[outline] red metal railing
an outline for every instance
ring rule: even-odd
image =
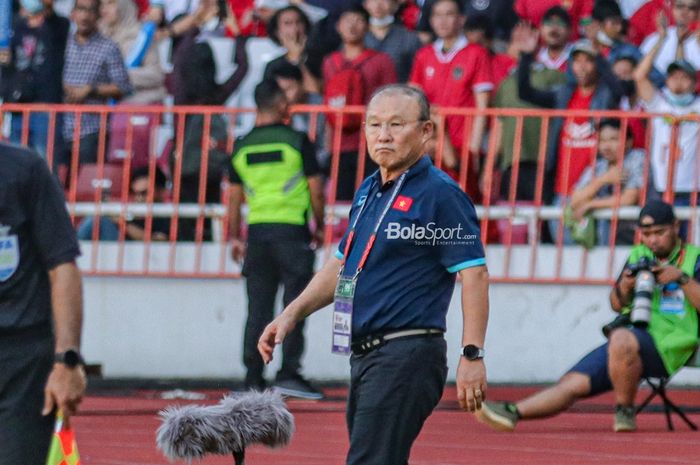
[[[227,182],[221,179],[221,190],[212,189],[209,164],[212,117],[217,114],[228,118],[228,137],[223,145],[229,154],[235,147],[235,136],[248,130],[235,123],[238,117],[251,114],[253,110],[212,107],[21,105],[3,104],[0,108],[0,122],[9,116],[22,119],[21,144],[30,143],[29,115],[38,111],[49,115],[48,141],[53,141],[58,130],[57,122],[64,114],[74,113],[76,123],[70,138],[72,146],[67,166],[55,172],[64,183],[68,208],[76,227],[84,217],[107,217],[118,229],[117,241],[103,241],[100,221],[95,221],[88,241],[83,242],[84,256],[79,264],[87,274],[94,275],[231,278],[239,276],[239,266],[229,259],[227,200]],[[573,283],[607,283],[614,279],[624,260],[626,248],[620,247],[615,238],[621,220],[636,220],[639,204],[646,196],[650,173],[650,155],[647,149],[644,167],[644,181],[637,206],[625,207],[620,205],[621,189],[619,184],[613,186],[614,208],[595,212],[596,218],[610,220],[609,241],[587,250],[577,245],[564,245],[563,208],[545,204],[544,191],[546,173],[547,140],[554,118],[585,117],[597,122],[604,118],[619,118],[623,134],[632,118],[647,122],[646,146],[650,147],[653,117],[664,117],[671,125],[667,187],[663,195],[667,201],[674,201],[675,162],[680,157],[678,139],[681,124],[699,124],[700,116],[678,117],[616,111],[544,111],[520,109],[490,109],[478,112],[472,109],[442,108],[436,111],[437,121],[434,163],[442,168],[446,132],[444,118],[465,117],[469,122],[475,115],[486,115],[491,129],[485,155],[471,154],[466,147],[459,148],[459,169],[454,176],[463,190],[467,188],[467,168],[479,158],[483,199],[477,208],[481,223],[482,240],[489,243],[487,255],[492,280],[500,282]],[[363,112],[364,107],[348,107],[342,110],[321,106],[295,106],[293,112],[309,114],[309,136],[314,140],[320,116],[329,112],[339,113],[337,129],[327,128],[325,144],[330,152],[325,249],[327,258],[340,235],[349,209],[348,202],[336,202],[336,186],[340,174],[342,115]],[[522,163],[523,130],[525,117],[541,118],[534,198],[527,202],[520,201],[517,195]],[[196,181],[196,195],[191,197],[191,179],[183,178],[183,153],[186,116],[199,113],[204,117],[200,168]],[[515,132],[508,193],[499,199],[499,181],[502,176],[498,163],[500,137],[496,122],[505,118],[515,118]],[[99,118],[98,144],[93,163],[86,164],[80,161],[81,115],[94,115]],[[145,202],[136,202],[128,190],[133,168],[147,168],[149,182]],[[688,206],[677,208],[678,217],[688,220],[688,239],[693,240],[697,234],[697,185],[688,196]],[[170,179],[166,200],[156,203],[156,169],[164,171]],[[365,139],[357,132],[358,156],[355,186],[362,181],[365,163]],[[155,241],[153,227],[155,218],[168,218],[170,226],[166,241]],[[129,241],[127,230],[132,218],[143,218],[143,241]],[[554,243],[543,244],[540,232],[547,221],[558,222]],[[52,169],[60,158],[59,147],[51,143],[41,149]],[[181,232],[183,221],[195,222],[193,237],[184,238]],[[695,180],[700,179],[700,155],[696,149]],[[626,149],[621,143],[618,152],[618,166],[622,164]],[[464,141],[469,140],[471,124],[464,124]],[[221,194],[213,201],[208,194],[208,188]],[[563,162],[569,164],[571,155],[568,150]]]

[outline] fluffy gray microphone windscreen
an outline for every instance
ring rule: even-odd
[[[178,407],[170,407],[160,412],[162,423],[157,432],[157,445],[168,459],[199,459],[207,454],[234,455],[243,455],[246,446],[256,443],[260,443],[272,447],[280,447],[288,444],[294,431],[294,419],[279,394],[269,391],[263,392],[250,392],[238,395],[225,397],[219,404],[210,406],[190,405]]]

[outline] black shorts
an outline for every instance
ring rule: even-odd
[[[590,377],[591,387],[590,397],[591,396],[612,390],[612,385],[608,371],[608,344],[607,342],[592,351],[584,357],[573,367],[568,371],[582,373]],[[643,377],[667,377],[668,375],[662,360],[656,348],[653,340],[647,331],[637,328],[630,328],[639,343],[640,349],[640,355],[643,367]]]
[[[0,465],[41,465],[45,464],[53,429],[54,415],[41,416],[44,399],[44,388],[50,371],[53,365],[53,354],[54,350],[50,327],[46,326],[11,334],[0,334],[0,410]]]

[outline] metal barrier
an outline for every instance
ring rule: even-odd
[[[101,221],[94,221],[89,240],[82,242],[83,255],[79,264],[87,274],[181,277],[233,278],[239,276],[240,268],[229,259],[227,202],[227,183],[218,173],[211,177],[209,159],[213,149],[233,153],[235,136],[246,131],[235,123],[238,117],[254,110],[202,106],[178,107],[31,105],[0,104],[0,123],[9,116],[22,119],[21,144],[31,143],[29,117],[35,113],[46,113],[49,123],[46,140],[55,141],[62,116],[72,113],[76,122],[69,138],[70,151],[51,142],[39,148],[64,185],[69,212],[77,227],[83,218],[108,218],[118,231],[116,241],[101,240]],[[632,120],[646,122],[646,147],[650,147],[652,119],[663,118],[671,124],[665,198],[672,203],[676,161],[681,156],[678,141],[680,124],[699,124],[700,115],[683,117],[614,111],[558,111],[552,110],[439,108],[437,113],[434,164],[443,167],[448,121],[464,117],[463,141],[469,140],[472,118],[485,115],[490,129],[484,155],[469,153],[466,144],[458,152],[459,169],[452,174],[463,190],[468,188],[469,170],[480,164],[482,201],[477,205],[483,241],[488,243],[487,256],[492,280],[500,282],[569,283],[610,283],[622,265],[627,251],[614,240],[621,220],[636,220],[641,202],[650,192],[650,155],[647,149],[644,164],[644,184],[636,206],[622,206],[620,184],[613,185],[614,207],[594,212],[595,219],[610,221],[609,243],[589,249],[564,243],[563,207],[547,204],[544,189],[548,136],[554,119],[582,117],[597,122],[604,118],[619,118],[623,134]],[[292,108],[294,113],[309,114],[309,136],[314,139],[320,116],[334,111],[338,123],[334,129],[327,128],[324,142],[330,152],[324,255],[328,257],[342,232],[350,203],[335,201],[342,144],[356,136],[357,155],[356,188],[362,181],[365,168],[365,141],[361,131],[349,136],[340,132],[344,115],[363,113],[364,107],[335,108],[303,105]],[[540,118],[541,125],[534,183],[534,198],[524,202],[518,197],[525,119]],[[189,115],[202,115],[201,160],[197,175],[183,175],[186,120]],[[507,196],[498,197],[503,174],[498,165],[501,140],[498,121],[516,122]],[[677,208],[678,217],[687,220],[687,237],[698,243],[697,185],[700,174],[700,157],[695,157],[695,188],[683,198],[685,205]],[[99,119],[96,151],[88,161],[81,153],[81,125],[86,115]],[[144,202],[136,202],[130,192],[131,173],[135,168],[148,169],[148,187]],[[170,180],[166,198],[156,201],[156,168],[165,172]],[[212,120],[224,116],[228,129],[224,142],[212,139]],[[164,241],[153,232],[154,219],[169,218],[169,230]],[[143,240],[130,240],[127,230],[134,218],[142,220]],[[553,243],[543,244],[541,233],[547,221],[557,224]],[[621,144],[618,151],[618,167],[622,164],[626,148]],[[568,149],[563,158],[567,168],[572,154]],[[185,223],[189,224],[190,235],[182,234]]]

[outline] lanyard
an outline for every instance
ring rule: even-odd
[[[386,215],[396,199],[405,180],[408,170],[406,170],[399,178],[389,200],[386,204],[381,214],[376,223],[372,233],[369,238],[364,250],[353,278],[356,279],[360,272],[361,272],[372,249],[376,238],[376,235]],[[368,197],[361,207],[349,231],[344,253],[343,261],[339,273],[339,277],[344,269],[347,258],[350,252],[354,237],[357,224],[361,216],[370,200]]]
[[[668,261],[668,263],[672,263],[673,264],[674,260],[674,258],[677,258],[676,262],[674,265],[675,266],[679,268],[683,265],[686,249],[685,251],[685,246],[684,242],[681,242],[679,248],[678,254],[677,257],[671,257]]]

